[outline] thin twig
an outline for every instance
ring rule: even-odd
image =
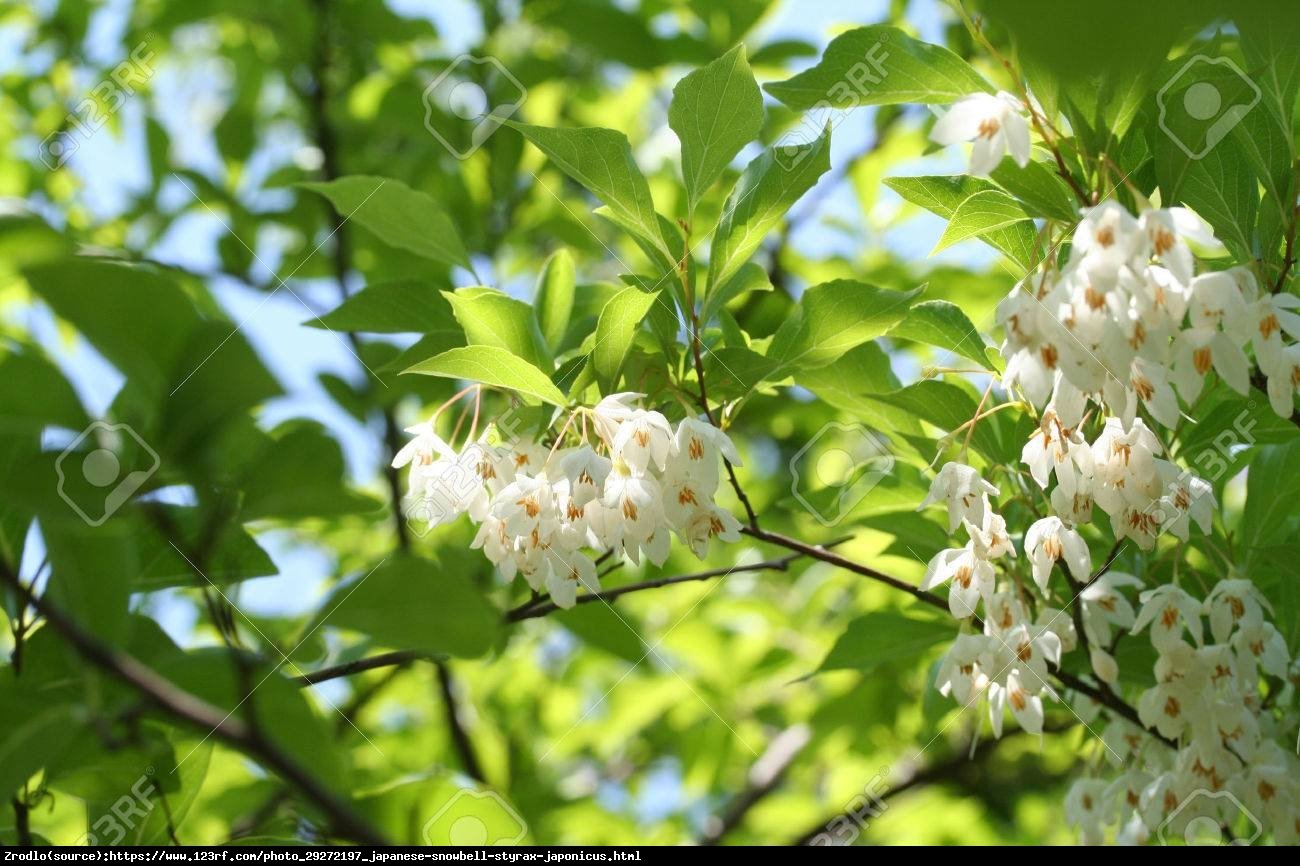
[[[460,718],[455,682],[446,662],[438,661],[436,666],[440,693],[444,704],[447,726],[465,774],[485,785],[487,781],[470,738]]]
[[[291,681],[301,686],[312,686],[326,681],[376,669],[403,665],[412,661],[425,660],[436,661],[440,656],[428,652],[409,650],[384,653],[321,669],[295,677]]]

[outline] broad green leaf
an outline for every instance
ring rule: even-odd
[[[950,217],[948,225],[932,251],[932,255],[956,243],[972,238],[980,238],[993,231],[1021,223],[1028,223],[1030,218],[1021,205],[1005,193],[995,190],[987,190],[973,194],[960,203]]]
[[[829,168],[830,133],[828,128],[817,140],[804,145],[792,145],[776,150],[766,150],[746,167],[726,202],[712,241],[707,285],[709,290],[724,284],[746,262],[771,230],[781,222],[790,208]]]
[[[1070,189],[1057,173],[1055,166],[1050,163],[1033,160],[1022,168],[1012,160],[1004,159],[990,175],[991,179],[1017,199],[1032,215],[1072,222],[1078,217],[1077,203]]]
[[[305,321],[305,325],[347,332],[392,333],[430,333],[441,330],[460,336],[460,329],[453,318],[450,307],[437,286],[427,281],[414,279],[398,279],[368,285],[351,296],[335,309],[319,317]]]
[[[724,400],[743,397],[757,387],[777,369],[777,362],[750,349],[737,346],[727,346],[710,350],[703,356],[708,393],[711,400]]]
[[[945,48],[915,39],[897,28],[885,25],[873,25],[847,31],[830,42],[818,64],[785,81],[767,84],[764,89],[792,109],[802,111],[823,104],[842,110],[859,106],[907,103],[949,103],[974,92],[992,92],[993,87],[965,61]]]
[[[681,142],[683,176],[687,193],[687,210],[693,212],[697,202],[744,146],[758,135],[763,123],[762,95],[746,60],[743,45],[737,45],[716,61],[685,76],[674,88],[669,113],[669,124]]]
[[[977,193],[996,190],[995,186],[984,180],[963,175],[951,176],[886,177],[885,183],[905,200],[924,208],[946,219],[950,219],[962,203]],[[981,239],[1026,268],[1033,265],[1035,234],[1030,222],[1016,223],[987,232]]]
[[[636,617],[629,611],[598,602],[577,605],[570,610],[561,610],[549,616],[590,646],[600,649],[633,665],[643,663],[651,654],[639,632]]]
[[[882,289],[852,280],[842,279],[812,287],[803,294],[796,313],[781,326],[773,337],[766,355],[778,363],[778,371],[815,368],[829,364],[854,347],[884,334],[902,320],[920,289],[903,292]]]
[[[1258,557],[1257,550],[1281,543],[1293,538],[1298,520],[1293,504],[1300,495],[1300,439],[1285,445],[1274,445],[1260,448],[1251,464],[1247,478],[1247,494],[1239,525],[1241,552],[1248,566]]]
[[[506,846],[532,843],[528,826],[519,812],[504,796],[490,789],[465,788],[449,771],[413,778],[408,774],[377,790],[367,791],[359,798],[358,807],[377,829],[396,842],[420,846],[479,845]],[[454,760],[449,753],[445,760],[451,764]]]
[[[701,323],[707,326],[718,313],[725,308],[728,303],[750,292],[761,291],[769,291],[773,288],[767,271],[756,262],[747,262],[735,271],[732,276],[719,286],[711,287],[702,304],[700,314]]]
[[[0,431],[8,433],[38,433],[48,425],[60,426],[80,432],[87,425],[88,419],[78,397],[60,370],[33,346],[22,351],[11,351],[0,356]]]
[[[819,667],[820,671],[850,669],[865,673],[872,671],[883,664],[898,662],[910,662],[936,645],[953,639],[957,632],[955,624],[949,618],[905,614],[899,611],[883,610],[869,613],[855,619],[851,622]]]
[[[566,402],[564,395],[544,373],[533,365],[506,350],[488,346],[476,346],[451,349],[408,368],[405,372],[467,380],[514,391],[525,397],[563,407]]]
[[[318,423],[297,419],[282,424],[269,434],[261,433],[255,456],[249,463],[239,484],[244,492],[241,515],[246,520],[274,517],[284,519],[332,516],[375,510],[379,503],[347,487],[344,459],[339,443]]]
[[[869,395],[890,392],[898,389],[901,384],[891,370],[889,356],[876,342],[867,342],[847,352],[838,359],[822,368],[797,370],[794,381],[827,403],[870,425],[916,435],[920,435],[921,427],[915,416],[904,410],[870,399]]]
[[[888,336],[922,342],[962,356],[973,361],[982,367],[986,364],[985,346],[976,327],[958,306],[942,299],[923,302],[912,307],[904,318],[888,332]]]
[[[385,647],[444,653],[460,657],[481,657],[494,645],[501,623],[500,613],[490,605],[468,575],[480,566],[476,551],[462,549],[460,553],[447,552],[452,559],[446,564],[409,555],[395,555],[339,587],[323,605],[316,625],[322,624],[359,631]]]
[[[975,416],[978,403],[964,390],[954,383],[933,379],[925,379],[893,392],[872,395],[872,400],[900,409],[947,432],[955,430]],[[986,422],[977,425],[972,435],[972,445],[991,460],[999,462],[1005,455],[1006,450],[993,425]],[[1015,446],[1015,454],[1019,453],[1022,441]],[[936,443],[929,442],[929,447],[932,452]]]
[[[624,289],[607,302],[600,315],[595,332],[595,344],[590,354],[598,382],[605,393],[609,393],[616,384],[624,362],[632,345],[635,333],[653,305],[659,302],[657,294],[644,292],[633,286]]]
[[[574,307],[576,278],[575,265],[572,255],[566,248],[561,248],[551,255],[544,264],[537,284],[534,303],[542,335],[552,352],[558,352],[562,347]]]
[[[555,129],[507,121],[509,125],[517,130],[542,151],[563,171],[588,189],[618,216],[620,223],[657,248],[666,249],[660,225],[648,184],[635,162],[629,142],[623,133],[598,127]]]
[[[1051,114],[1059,108],[1065,111],[1077,136],[1083,138],[1090,153],[1109,152],[1111,143],[1126,132],[1145,100],[1170,80],[1162,75],[1161,65],[1178,39],[1192,35],[1209,16],[1210,4],[1185,3],[1174,5],[1159,3],[1135,4],[1125,0],[1099,0],[1086,4],[1068,4],[1047,15],[1035,0],[1002,0],[980,3],[981,12],[1010,34],[1016,56],[1034,94]],[[1096,59],[1104,56],[1107,62],[1099,64]]]
[[[328,199],[343,220],[360,224],[387,245],[408,251],[425,258],[469,269],[471,265],[468,254],[452,220],[438,202],[425,193],[415,190],[396,180],[372,176],[353,175],[326,182],[302,183],[302,187],[317,193]]]
[[[550,367],[550,359],[536,321],[532,307],[495,289],[475,286],[458,289],[453,292],[443,292],[464,332],[469,346],[492,346],[506,350],[539,368]]]

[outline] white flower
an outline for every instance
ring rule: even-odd
[[[952,615],[961,620],[974,614],[980,597],[988,599],[994,589],[995,573],[992,564],[976,555],[972,543],[963,548],[943,550],[932,558],[920,587],[925,592],[951,580],[952,584],[949,595],[949,604]]]
[[[918,508],[919,510],[939,501],[946,501],[949,518],[949,532],[953,532],[965,519],[977,525],[983,525],[984,513],[988,507],[988,495],[998,495],[998,488],[981,478],[977,470],[967,465],[948,461],[941,469],[932,483],[927,496]]]
[[[1220,328],[1226,333],[1232,336],[1238,345],[1245,343],[1251,334],[1251,325],[1248,307],[1235,275],[1227,270],[1203,274],[1194,278],[1189,285],[1189,320],[1193,328]]]
[[[1227,384],[1239,393],[1245,395],[1249,390],[1249,363],[1243,350],[1228,334],[1206,327],[1184,330],[1173,343],[1173,380],[1181,397],[1190,404],[1196,400],[1203,388],[1205,376],[1212,367]]]
[[[611,447],[621,424],[631,417],[636,410],[634,402],[645,395],[633,392],[621,392],[606,396],[590,410],[590,415],[595,431],[607,447]]]
[[[622,535],[638,540],[648,538],[664,518],[661,487],[658,481],[649,476],[633,474],[620,458],[606,479],[602,500],[605,506],[616,510],[621,516],[623,523]]]
[[[590,558],[580,552],[562,551],[553,548],[546,551],[546,559],[550,572],[546,580],[546,587],[552,601],[561,608],[572,608],[576,602],[576,590],[580,584],[590,592],[595,593],[601,592],[595,564]]]
[[[1250,580],[1242,579],[1223,579],[1215,586],[1205,601],[1205,612],[1209,617],[1212,635],[1217,642],[1222,643],[1227,640],[1234,628],[1258,628],[1263,622],[1263,611],[1267,610],[1272,613],[1271,605]]]
[[[675,469],[691,478],[696,488],[711,495],[716,491],[719,481],[719,454],[735,466],[742,465],[734,445],[726,434],[710,424],[688,417],[680,422],[673,438],[671,453]]]
[[[707,476],[701,483],[698,473],[691,473],[688,466],[673,462],[664,474],[662,483],[663,511],[670,526],[678,530],[683,529],[696,510],[713,504],[712,489],[707,486]],[[716,473],[713,484],[716,488]]]
[[[1201,603],[1179,587],[1172,584],[1165,584],[1142,593],[1138,598],[1142,605],[1131,631],[1134,635],[1150,623],[1152,644],[1158,649],[1163,651],[1182,644],[1182,634],[1185,627],[1199,646],[1202,640]]]
[[[1022,450],[1021,461],[1027,465],[1034,480],[1045,490],[1052,475],[1056,473],[1059,484],[1066,490],[1065,495],[1072,497],[1081,487],[1085,487],[1093,472],[1093,455],[1079,433],[1064,426],[1050,404],[1043,414],[1038,431],[1031,437]]]
[[[1118,681],[1119,669],[1114,657],[1100,647],[1094,646],[1090,648],[1090,663],[1093,671],[1100,680],[1110,685],[1114,685]]]
[[[1005,518],[989,509],[985,513],[982,525],[977,526],[968,520],[964,522],[973,550],[980,559],[993,560],[1008,554],[1014,558],[1016,554],[1014,546],[1007,533]]]
[[[673,432],[665,417],[658,412],[637,409],[620,425],[611,445],[611,450],[636,473],[645,474],[652,465],[663,471],[672,445]]]
[[[1030,142],[1028,120],[1021,102],[1010,93],[1000,92],[995,95],[984,93],[971,94],[957,101],[935,124],[930,134],[931,140],[944,146],[966,141],[974,142],[970,157],[969,173],[976,176],[985,176],[994,170],[1008,151],[1019,166],[1024,167],[1030,160]]]
[[[1177,425],[1180,414],[1176,395],[1170,384],[1166,367],[1147,360],[1141,357],[1136,357],[1130,366],[1129,387],[1156,420],[1166,427],[1172,428]]]
[[[1077,827],[1081,835],[1081,844],[1090,846],[1103,844],[1104,836],[1102,828],[1107,815],[1107,784],[1104,780],[1093,778],[1080,778],[1072,784],[1066,796],[1064,806],[1066,820],[1069,825]]]
[[[540,537],[548,534],[554,529],[557,519],[554,495],[550,485],[545,479],[519,476],[502,490],[492,503],[492,515],[503,523],[507,536],[534,536],[534,547]]]
[[[980,694],[988,684],[988,678],[981,668],[981,662],[988,654],[991,648],[991,639],[982,635],[972,634],[960,634],[955,640],[942,661],[936,679],[940,693],[945,696],[950,696],[965,706],[971,696]]]
[[[1015,671],[1007,675],[1005,686],[994,682],[989,685],[990,715],[995,737],[1001,737],[1004,708],[1009,706],[1016,720],[1025,731],[1034,734],[1041,734],[1044,715],[1042,701],[1037,693],[1026,688]]]
[[[1194,521],[1203,533],[1209,533],[1216,504],[1212,486],[1207,482],[1167,461],[1156,460],[1157,472],[1164,482],[1163,491],[1154,514],[1160,519],[1160,526],[1185,542],[1189,536],[1189,523]]]
[[[1111,626],[1126,631],[1132,629],[1135,621],[1135,611],[1127,598],[1119,591],[1119,587],[1139,587],[1143,585],[1136,576],[1112,570],[1109,570],[1086,587],[1080,594],[1082,602],[1082,617],[1088,638],[1094,643],[1109,644],[1111,639]]]
[[[1142,230],[1146,233],[1152,256],[1161,262],[1181,282],[1185,284],[1191,280],[1194,274],[1192,253],[1185,241],[1190,240],[1206,248],[1207,253],[1222,254],[1227,250],[1216,238],[1211,227],[1191,210],[1179,207],[1145,211],[1138,220]]]
[[[679,535],[690,547],[697,557],[702,560],[707,556],[710,541],[715,538],[729,542],[737,541],[740,537],[740,524],[729,512],[714,505],[698,508],[689,519]]]
[[[1256,663],[1270,674],[1277,677],[1286,677],[1289,660],[1289,656],[1285,641],[1275,627],[1271,623],[1265,622],[1258,625],[1247,625],[1238,630],[1231,639],[1231,644],[1238,658],[1248,663],[1253,668]]]
[[[401,468],[411,463],[418,465],[428,465],[440,458],[454,459],[456,455],[454,449],[438,436],[434,429],[433,421],[431,420],[405,429],[407,433],[413,434],[414,438],[405,444],[394,457],[391,464],[392,468]]]
[[[584,443],[563,456],[560,461],[560,470],[563,477],[570,483],[573,502],[581,507],[599,496],[612,467],[612,462],[607,458],[598,454],[588,445]]]
[[[1271,407],[1280,418],[1291,418],[1295,411],[1295,394],[1300,385],[1300,342],[1286,347],[1279,352],[1272,368],[1261,367],[1267,377],[1267,389]]]
[[[1073,236],[1070,261],[1081,265],[1087,273],[1089,285],[1097,292],[1107,292],[1119,277],[1120,270],[1136,258],[1142,258],[1146,245],[1146,236],[1141,230],[1137,220],[1118,202],[1108,200],[1083,211],[1083,217]]]
[[[1062,561],[1076,581],[1087,581],[1091,571],[1091,556],[1086,543],[1077,531],[1066,527],[1058,517],[1050,516],[1036,521],[1027,531],[1024,544],[1026,553],[1032,564],[1033,580],[1045,594],[1052,569],[1057,561]]]
[[[1295,339],[1300,339],[1300,315],[1292,311],[1300,306],[1300,297],[1285,293],[1265,295],[1250,306],[1249,315],[1253,329],[1251,341],[1260,369],[1277,368],[1281,363],[1281,354],[1284,347],[1282,336],[1283,332]]]

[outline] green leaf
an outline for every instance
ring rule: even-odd
[[[851,621],[820,666],[819,671],[850,669],[865,673],[872,671],[883,664],[897,662],[910,662],[939,643],[952,640],[956,635],[956,626],[949,618],[909,615],[891,609],[868,613]]]
[[[955,430],[976,415],[977,401],[958,385],[935,379],[926,379],[892,392],[874,395],[871,399],[900,409],[945,431]],[[990,422],[977,425],[972,436],[972,444],[990,460],[997,461],[1005,457],[1007,450]],[[1014,447],[1017,455],[1023,441]]]
[[[976,327],[960,308],[948,301],[933,300],[923,302],[912,307],[904,318],[888,332],[888,336],[925,343],[956,353],[984,367],[986,363],[985,346]]]
[[[933,255],[954,244],[972,238],[981,238],[991,232],[1024,222],[1028,222],[1030,218],[1021,205],[1008,195],[998,190],[985,190],[971,195],[959,204],[949,219],[949,223],[930,254]]]
[[[1247,492],[1239,526],[1241,551],[1249,568],[1258,556],[1258,550],[1293,539],[1298,519],[1293,505],[1300,493],[1300,440],[1284,445],[1267,446],[1260,448],[1250,466],[1247,478]]]
[[[1073,222],[1078,216],[1077,203],[1070,189],[1057,173],[1053,165],[1045,162],[1032,161],[1022,168],[1012,160],[1004,159],[990,175],[991,179],[1017,199],[1035,216]]]
[[[355,222],[370,231],[383,243],[435,261],[471,269],[469,256],[453,222],[438,202],[425,193],[415,190],[396,180],[372,176],[353,175],[326,182],[308,182],[299,185],[327,198],[344,221]]]
[[[949,103],[975,92],[993,92],[993,87],[965,61],[945,48],[914,39],[897,28],[884,25],[874,25],[847,31],[831,41],[818,64],[785,81],[767,84],[764,89],[793,110],[803,111],[823,103],[840,110],[867,105]]]
[[[623,133],[603,128],[581,128],[555,129],[506,121],[548,156],[559,168],[594,194],[618,217],[619,223],[658,249],[667,251],[648,183],[635,162],[628,139]]]
[[[778,363],[780,371],[815,368],[829,364],[854,347],[884,334],[902,320],[920,289],[903,292],[883,289],[853,280],[841,279],[815,286],[804,292],[795,314],[784,322],[773,336],[767,355]]]
[[[795,382],[812,392],[829,405],[851,414],[861,421],[876,426],[919,435],[922,429],[915,416],[908,412],[868,398],[873,394],[887,393],[898,389],[901,383],[891,370],[889,356],[876,342],[867,342],[851,350],[832,363],[820,368],[795,371]]]
[[[704,357],[705,374],[710,398],[716,400],[735,399],[746,395],[770,377],[777,367],[776,361],[747,348],[736,346],[727,346],[710,350]]]
[[[761,129],[764,115],[761,93],[747,62],[743,45],[737,45],[716,61],[685,76],[674,88],[669,113],[669,124],[681,142],[683,176],[687,194],[688,211],[693,213],[697,202],[745,145],[756,137]]]
[[[481,566],[476,551],[465,549],[448,555],[456,559],[445,564],[402,554],[387,558],[372,570],[338,587],[324,605],[318,623],[365,633],[383,646],[441,653],[467,658],[482,656],[495,644],[501,621],[500,613],[487,601],[467,576]]]
[[[534,303],[543,337],[552,352],[560,351],[571,320],[575,298],[576,270],[573,256],[566,248],[561,248],[551,255],[544,264],[538,280]]]
[[[595,344],[591,352],[591,356],[598,382],[604,393],[609,393],[616,384],[639,325],[647,316],[652,306],[659,302],[657,294],[642,291],[634,286],[622,290],[606,303],[600,314],[595,333]]]
[[[475,286],[458,289],[454,292],[443,292],[464,332],[469,346],[490,346],[504,349],[539,368],[548,368],[551,362],[531,306],[492,288]]]
[[[720,311],[733,300],[751,292],[760,291],[772,291],[773,287],[767,271],[756,262],[747,262],[735,271],[733,275],[720,286],[712,287],[706,296],[701,307],[700,318],[701,323],[707,326]]]
[[[951,219],[960,205],[977,193],[997,190],[989,181],[962,175],[952,176],[926,176],[885,178],[885,184],[907,201],[920,206],[946,219]],[[1029,222],[1016,223],[987,232],[979,238],[1026,268],[1033,264],[1035,233]]]
[[[710,290],[725,283],[749,258],[770,231],[780,223],[789,209],[829,168],[830,132],[828,128],[817,140],[804,145],[796,145],[765,151],[747,166],[727,199],[712,241],[707,285]]]
[[[538,368],[508,351],[497,347],[479,346],[451,349],[408,368],[404,372],[445,377],[475,382],[515,391],[523,396],[562,407],[566,402],[565,397],[549,378]]]
[[[10,351],[0,356],[0,431],[8,433],[38,433],[50,424],[78,431],[83,430],[89,421],[78,397],[60,370],[32,346],[22,351]]]
[[[308,326],[345,332],[394,333],[427,333],[445,331],[460,336],[461,330],[454,320],[450,307],[437,286],[425,280],[413,279],[398,279],[368,285],[351,296],[335,309],[324,315],[304,322]]]
[[[241,479],[241,487],[244,492],[241,515],[244,520],[273,517],[285,519],[331,516],[374,510],[379,503],[347,487],[343,454],[337,441],[320,424],[299,419],[284,423],[268,434],[257,432],[261,437],[255,457],[248,465]]]

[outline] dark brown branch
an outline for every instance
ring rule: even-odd
[[[759,540],[778,545],[807,556],[883,583],[910,595],[933,607],[948,612],[949,604],[945,599],[933,593],[922,590],[907,582],[842,556],[823,545],[813,545],[773,532],[753,527],[742,527],[742,532]],[[972,616],[972,623],[981,628],[983,622]]]
[[[413,661],[424,660],[436,660],[438,655],[421,651],[404,650],[384,653],[321,669],[292,678],[292,681],[301,686],[309,686],[337,678],[345,677],[376,669],[403,665]]]
[[[436,665],[439,688],[445,709],[447,726],[464,773],[482,784],[487,782],[471,740],[459,716],[459,706],[456,694],[456,686],[448,666],[444,661],[438,661]]]
[[[59,608],[29,592],[5,563],[0,562],[0,578],[16,592],[20,601],[30,605],[87,661],[133,688],[164,712],[179,720],[211,732],[212,736],[251,757],[296,787],[323,811],[337,834],[362,843],[380,845],[388,843],[351,806],[243,721],[177,686],[131,656],[109,647],[87,633]]]
[[[29,806],[23,798],[23,794],[15,795],[12,800],[12,805],[15,817],[15,827],[16,841],[19,846],[29,847],[33,844],[30,830],[29,815]]]
[[[718,845],[723,838],[739,826],[752,808],[781,785],[788,770],[809,742],[811,733],[806,725],[796,725],[785,730],[774,739],[766,751],[749,769],[747,786],[730,801],[720,815],[711,817],[700,840],[702,846]]]
[[[656,578],[596,593],[579,596],[576,600],[577,605],[601,600],[608,602],[627,594],[669,585],[706,580],[731,574],[766,570],[785,571],[791,562],[801,557],[802,553],[794,553],[781,558],[745,565],[722,567],[689,574]],[[553,602],[544,598],[528,602],[507,612],[505,618],[506,622],[515,622],[547,615],[561,609]]]
[[[1025,733],[1021,728],[1008,731],[1001,739],[987,739],[982,741],[971,751],[969,742],[956,749],[952,757],[943,761],[913,770],[881,794],[874,795],[864,791],[862,795],[872,797],[872,809],[911,789],[931,784],[957,781],[990,756],[1001,744],[1014,737]],[[861,808],[848,807],[813,826],[794,840],[791,846],[808,846],[819,836],[829,833],[832,826],[842,821],[853,823],[864,829],[865,818]],[[1045,732],[1054,733],[1071,727],[1072,723],[1057,727],[1044,727]]]

